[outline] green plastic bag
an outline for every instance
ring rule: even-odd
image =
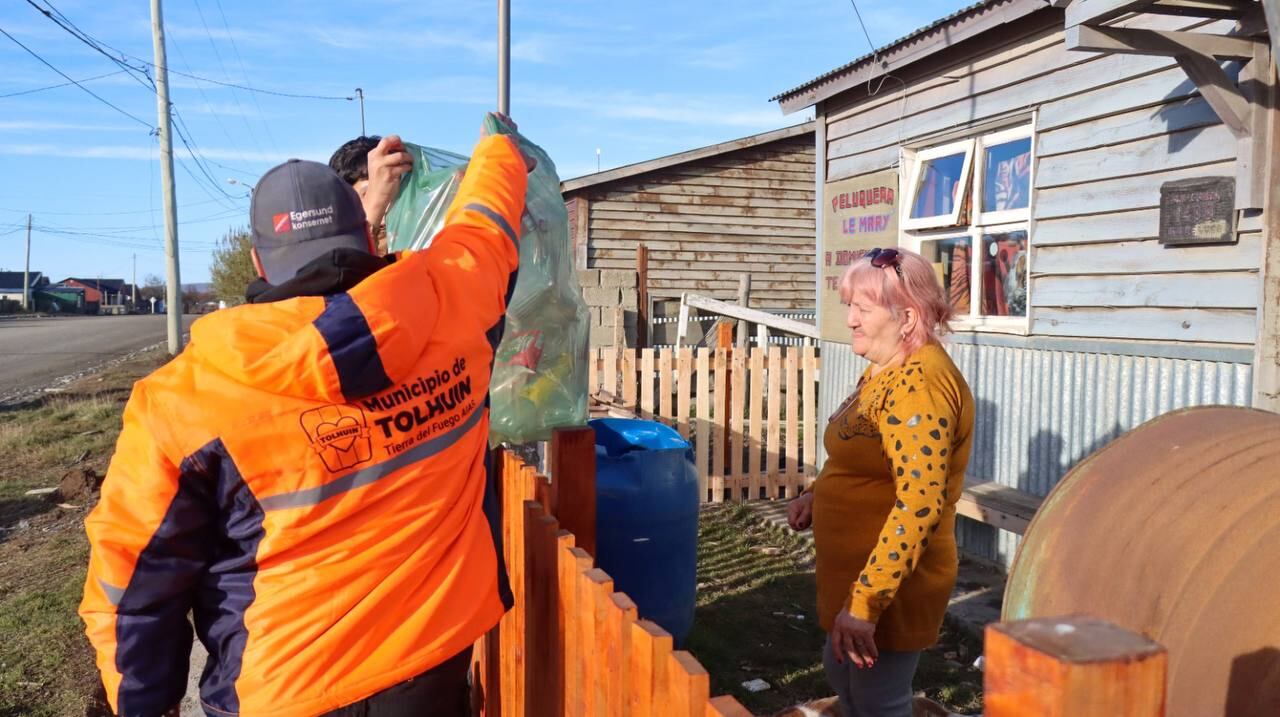
[[[555,428],[585,425],[587,418],[587,357],[588,311],[577,279],[568,229],[568,218],[554,164],[545,152],[490,114],[484,120],[488,133],[513,135],[523,151],[537,160],[537,166],[530,175],[520,230],[520,264],[515,290],[507,308],[505,331],[497,349],[491,385],[490,443],[547,441]],[[406,143],[415,160],[413,170],[402,179],[400,191],[386,218],[389,247],[394,251],[426,248],[444,224],[444,215],[457,192],[467,159],[454,154]]]

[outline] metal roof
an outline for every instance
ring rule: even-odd
[[[587,187],[626,178],[683,163],[715,156],[729,152],[769,143],[814,132],[816,123],[811,120],[804,123],[678,153],[566,180],[561,183],[561,193],[566,193]]]
[[[950,26],[973,26],[976,21],[979,29],[987,29],[1045,8],[1050,8],[1046,0],[982,0],[936,20],[851,62],[773,97],[769,101],[783,101],[783,110],[788,111],[786,100],[821,85],[830,85],[837,77],[848,76],[856,69],[864,68],[878,58],[882,61],[883,69],[890,69],[890,65],[906,65],[953,44],[962,37],[951,37],[949,32],[933,41],[924,41],[926,37],[938,29]],[[805,105],[814,104],[814,97],[807,97]],[[819,91],[817,95],[824,95],[825,91]]]

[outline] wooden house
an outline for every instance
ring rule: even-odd
[[[609,310],[620,303],[632,317],[638,309],[642,316],[674,315],[682,293],[689,292],[736,301],[743,274],[750,276],[749,306],[774,311],[812,311],[815,255],[814,123],[809,122],[580,177],[561,183],[568,208],[576,260],[588,302],[601,315],[593,321],[593,345],[606,345],[611,328]],[[637,270],[637,250],[642,244],[647,250],[647,305],[639,308],[634,274]]]
[[[846,265],[870,247],[889,245],[912,248],[932,260],[958,314],[948,348],[967,376],[979,406],[970,477],[1043,497],[1074,463],[1121,433],[1162,413],[1202,403],[1280,408],[1276,306],[1280,305],[1280,244],[1271,228],[1276,127],[1274,66],[1263,3],[1246,0],[985,0],[774,98],[785,112],[814,109],[819,272],[815,293],[823,338],[820,422],[849,394],[863,365],[848,350],[835,283]],[[1017,536],[968,521],[959,529],[966,548],[993,559],[1011,560]]]

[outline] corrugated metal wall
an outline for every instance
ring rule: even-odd
[[[1042,497],[1078,462],[1119,435],[1159,415],[1178,408],[1205,404],[1250,405],[1251,364],[1212,357],[1187,358],[961,343],[949,344],[948,350],[970,383],[977,405],[974,445],[968,469],[971,478],[992,480]],[[847,396],[866,364],[843,344],[823,342],[819,409],[823,422]],[[1008,565],[1013,561],[1018,536],[961,518],[959,532],[961,546],[974,555]]]

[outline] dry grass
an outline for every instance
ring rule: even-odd
[[[83,715],[99,682],[91,653],[76,611],[85,577],[88,549],[82,523],[90,507],[85,501],[71,508],[59,508],[54,500],[24,495],[31,488],[55,487],[67,471],[87,469],[103,475],[119,431],[123,407],[134,381],[164,363],[163,353],[153,352],[89,377],[43,399],[0,409],[0,551],[0,717],[45,717]]]

